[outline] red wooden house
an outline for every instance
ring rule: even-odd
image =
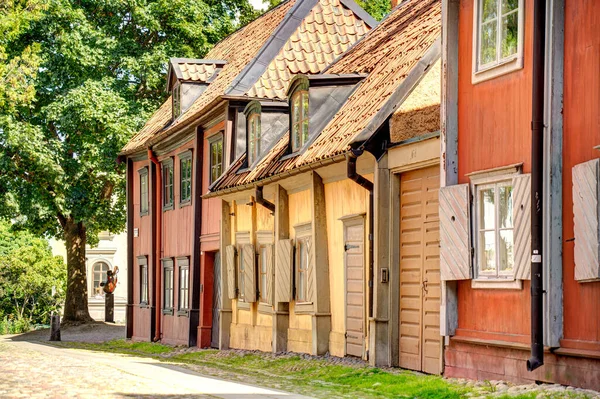
[[[275,131],[264,131],[259,141],[249,138],[258,148],[269,148],[277,134],[275,127],[286,124],[288,112],[286,89],[294,73],[317,74],[375,26],[375,21],[352,0],[288,0],[220,42],[202,59],[170,59],[167,87],[171,96],[122,150],[121,158],[127,161],[129,295],[128,299],[127,336],[135,340],[159,340],[170,344],[228,347],[232,305],[219,301],[228,288],[221,267],[220,240],[221,200],[201,197],[246,147],[246,113],[249,103],[260,104],[264,118]]]
[[[445,375],[459,377],[550,382],[600,389],[600,293],[598,217],[599,154],[596,148],[600,142],[600,73],[600,13],[595,2],[578,0],[522,0],[443,0],[442,187],[440,191],[441,237],[441,268],[444,285],[442,300],[442,332],[446,336]],[[541,251],[531,243],[531,185],[534,189],[534,210],[543,220]],[[543,133],[544,143],[532,139],[532,128]],[[541,301],[536,301],[536,281],[542,282]],[[543,365],[530,372],[526,368],[532,347],[531,370],[543,360]],[[543,191],[535,187],[538,175],[543,183]]]

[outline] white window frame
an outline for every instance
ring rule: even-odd
[[[499,255],[496,247],[496,271],[494,274],[488,273],[482,273],[480,269],[481,259],[481,249],[479,244],[480,238],[480,224],[481,216],[479,213],[479,191],[480,189],[498,185],[505,185],[512,186],[514,177],[522,174],[522,163],[490,170],[475,172],[468,174],[471,182],[471,191],[473,195],[471,203],[472,224],[471,228],[472,234],[472,241],[474,250],[473,263],[474,278],[472,281],[472,288],[488,288],[511,289],[518,289],[522,288],[522,280],[515,280],[514,269],[514,264],[512,272],[500,272],[498,257]],[[496,211],[495,231],[499,231],[498,216]],[[514,255],[514,219],[513,221],[513,257]],[[499,242],[496,236],[496,245]]]
[[[505,58],[501,58],[499,53],[495,62],[483,65],[480,64],[480,53],[481,25],[480,21],[481,17],[482,0],[473,0],[473,27],[472,50],[472,85],[501,76],[523,68],[524,64],[523,57],[524,49],[525,7],[524,0],[518,0],[518,34],[517,53]],[[498,16],[498,27],[497,36],[500,41],[501,13]],[[497,0],[500,8],[502,0]]]

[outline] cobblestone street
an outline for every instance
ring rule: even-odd
[[[202,376],[185,369],[151,359],[52,347],[41,343],[15,342],[5,338],[0,338],[0,398],[170,398],[245,398],[260,399],[267,398],[302,399],[302,396]]]

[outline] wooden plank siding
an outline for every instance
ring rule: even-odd
[[[181,345],[189,345],[189,336],[190,332],[189,317],[177,315],[179,303],[179,270],[176,259],[178,257],[189,257],[190,277],[194,274],[193,269],[201,264],[192,260],[193,250],[194,216],[192,204],[180,205],[180,181],[181,171],[179,159],[179,155],[189,150],[195,153],[195,142],[192,140],[157,158],[162,162],[170,158],[173,160],[173,172],[174,176],[173,185],[173,209],[162,212],[161,237],[161,258],[173,258],[173,306],[174,310],[172,315],[167,314],[163,315],[161,324],[162,334],[161,342],[168,344]],[[193,194],[196,180],[193,174],[192,179],[192,192]],[[192,304],[191,297],[188,303]]]
[[[459,137],[458,158],[458,183],[469,183],[468,173],[521,163],[525,174],[530,172],[532,75],[532,56],[531,47],[533,19],[533,1],[525,0],[524,65],[523,69],[473,85],[472,80],[473,0],[460,0],[458,41],[460,52],[458,63],[458,133]],[[530,283],[525,281],[521,290],[506,290],[472,289],[470,280],[457,281],[458,313],[458,327],[455,335],[524,343],[530,343]],[[494,303],[494,311],[490,313],[490,303]]]
[[[150,161],[146,160],[143,161],[133,162],[133,185],[134,189],[131,194],[133,197],[133,208],[128,211],[133,213],[133,224],[132,228],[138,230],[138,236],[133,238],[133,265],[134,269],[133,274],[133,333],[132,340],[137,341],[150,341],[151,315],[151,308],[146,306],[140,306],[140,269],[137,264],[137,256],[147,256],[148,262],[148,298],[150,302],[154,301],[152,286],[153,282],[151,278],[153,274],[151,270],[154,267],[152,249],[152,228],[151,211],[148,215],[140,216],[140,175],[138,171],[146,166],[150,170]],[[149,201],[152,201],[151,196],[152,191],[149,186]],[[149,174],[149,185],[150,187],[150,172]]]
[[[573,221],[572,178],[572,166],[600,157],[600,152],[592,148],[600,144],[600,120],[598,111],[600,107],[600,14],[595,3],[582,0],[570,0],[565,2],[564,90],[563,129],[563,234],[564,334],[560,347],[600,351],[600,313],[597,308],[600,301],[600,282],[583,283],[575,281],[574,270],[574,242],[569,240],[574,237]]]

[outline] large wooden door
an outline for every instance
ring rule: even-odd
[[[211,347],[215,348],[219,348],[219,338],[220,316],[220,311],[222,303],[221,284],[221,265],[220,252],[216,251],[214,255],[213,266],[214,277],[213,278],[213,301],[212,318],[211,341]]]
[[[441,294],[439,260],[439,216],[438,212],[439,167],[435,166],[401,174],[400,195],[400,333],[400,367],[436,374],[441,373],[442,340],[440,334],[440,300]]]
[[[365,271],[364,264],[365,260],[364,243],[364,219],[361,217],[344,223],[345,248],[346,294],[346,354],[352,356],[362,357],[364,352],[365,324],[365,298],[364,277]]]

